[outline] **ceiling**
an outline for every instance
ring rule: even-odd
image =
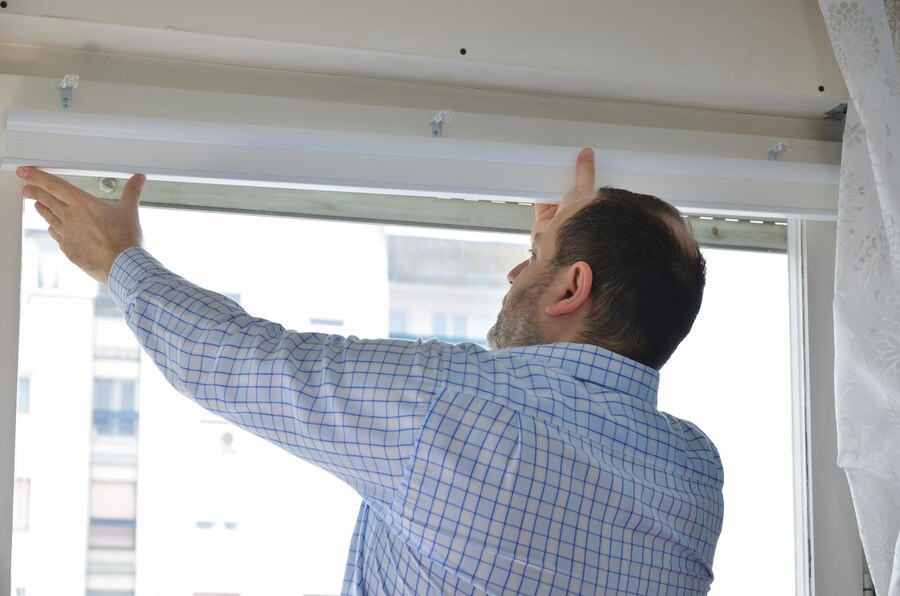
[[[674,2],[643,0],[569,0],[551,3],[544,0],[459,0],[449,3],[426,0],[304,0],[300,2],[257,0],[252,4],[236,0],[157,0],[152,3],[52,0],[11,0],[0,12],[0,38],[4,43],[273,69],[512,91],[530,94],[588,98],[817,119],[848,96],[815,0],[682,0]]]

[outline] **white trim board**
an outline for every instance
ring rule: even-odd
[[[554,202],[573,184],[573,162],[580,148],[543,145],[230,124],[31,110],[8,110],[5,119],[0,169],[9,170],[21,165],[35,165],[60,172],[87,175],[121,175],[140,171],[157,180],[195,182],[523,202]],[[819,219],[833,219],[836,213],[839,166],[833,165],[613,150],[606,149],[598,154],[598,181],[660,196],[687,211],[752,214],[779,217],[795,215]]]

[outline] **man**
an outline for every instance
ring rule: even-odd
[[[495,350],[431,341],[364,340],[288,331],[276,324],[251,317],[232,301],[192,285],[164,268],[142,249],[137,207],[144,177],[132,177],[117,204],[105,203],[36,168],[23,168],[24,192],[50,226],[49,232],[73,262],[108,287],[140,342],[177,389],[212,411],[341,477],[363,496],[345,575],[344,593],[403,594],[474,593],[705,594],[712,580],[712,559],[722,520],[722,469],[715,447],[695,426],[656,410],[657,372],[690,329],[701,303],[705,264],[688,227],[675,209],[656,198],[613,189],[594,190],[593,152],[584,149],[576,162],[576,186],[557,206],[537,205],[530,258],[509,272],[510,288],[489,338]]]

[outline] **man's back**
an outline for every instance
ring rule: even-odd
[[[434,397],[401,486],[389,504],[363,504],[344,591],[366,593],[456,593],[705,594],[712,579],[712,557],[722,521],[722,469],[714,446],[692,425],[655,410],[657,372],[599,348],[575,343],[489,352],[470,345],[465,349],[447,347],[450,371]]]

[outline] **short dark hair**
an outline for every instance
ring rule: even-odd
[[[555,267],[568,266],[580,261],[586,262],[592,269],[591,313],[578,341],[598,345],[656,369],[662,367],[689,332],[700,309],[705,281],[705,262],[689,226],[677,209],[659,198],[605,186],[598,191],[598,196],[563,224],[557,236],[553,263]]]

